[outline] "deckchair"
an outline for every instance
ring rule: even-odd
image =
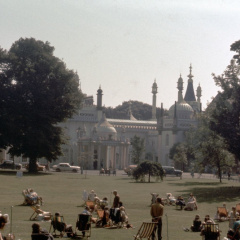
[[[209,223],[205,223],[207,224],[203,224],[203,228],[201,233],[202,237],[203,240],[220,240],[220,236],[219,225],[217,224]]]
[[[227,219],[228,215],[228,212],[226,208],[227,207],[217,207],[217,212],[218,218],[216,220],[220,221],[229,220]]]
[[[94,211],[95,203],[92,201],[88,200],[85,202],[86,206],[88,206],[91,212]]]
[[[236,213],[237,211],[240,215],[240,203],[236,204]]]
[[[156,237],[156,223],[148,222],[143,222],[141,226],[136,235],[134,235],[134,240],[141,239],[139,240],[144,239],[148,239],[148,240],[152,239],[152,236],[153,234],[155,239]]]
[[[76,226],[74,237],[84,237],[89,238],[91,235],[91,215],[83,214],[79,214],[78,217],[77,221]],[[81,234],[77,234],[77,230],[81,231],[83,233]]]
[[[53,216],[52,218],[50,227],[49,231],[51,234],[51,229],[53,226],[53,230],[52,234],[55,238],[58,237],[63,237],[65,233],[66,228],[66,224],[65,224],[63,216],[59,216],[61,215],[57,216]],[[59,231],[59,234],[56,233],[56,231]]]
[[[34,211],[32,215],[30,216],[30,220],[38,220],[38,218],[46,221],[51,219],[51,213],[49,212],[45,212],[42,210],[37,206],[30,206],[33,211]]]

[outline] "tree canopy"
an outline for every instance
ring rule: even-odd
[[[223,137],[228,144],[228,149],[236,156],[239,161],[240,157],[240,144],[239,146],[240,138],[240,82],[240,40],[231,45],[231,50],[238,52],[234,57],[237,61],[231,59],[230,66],[229,64],[223,74],[219,76],[213,75],[214,80],[217,86],[221,87],[222,91],[218,93],[217,97],[213,101],[211,108],[211,113],[210,128],[217,133]]]
[[[9,153],[14,156],[21,156],[30,158],[30,171],[34,171],[34,167],[31,167],[31,163],[35,163],[37,158],[45,157],[49,161],[56,159],[61,153],[61,146],[64,142],[62,130],[57,124],[72,116],[76,110],[80,103],[82,95],[78,88],[78,75],[73,71],[68,69],[63,61],[53,55],[54,49],[49,43],[36,40],[33,38],[21,38],[11,46],[9,52],[0,48],[0,88],[1,92],[0,99],[1,108],[0,119],[0,147],[4,149],[9,148]]]
[[[141,163],[140,163],[137,168],[133,170],[133,178],[137,181],[145,181],[145,175],[149,176],[148,177],[148,182],[150,182],[150,177],[156,177],[157,180],[162,180],[164,175],[164,171],[162,168],[161,164],[155,162],[149,161],[145,161]]]
[[[135,118],[139,120],[148,120],[152,118],[152,106],[148,104],[137,101],[131,101],[131,105],[132,113]],[[108,118],[119,119],[129,119],[129,106],[130,102],[128,101],[126,101],[114,108],[110,107],[104,107],[104,112],[106,113],[106,117]],[[156,111],[157,116],[160,115],[161,108],[157,108]],[[165,108],[164,113],[165,116],[166,114],[167,116],[168,112]]]
[[[188,146],[193,149],[193,153],[195,157],[195,167],[199,172],[203,172],[206,167],[217,170],[217,175],[221,181],[223,171],[226,171],[234,165],[234,157],[228,150],[228,145],[220,135],[213,131],[209,127],[209,116],[207,111],[199,120],[199,124],[198,128],[194,128],[189,131],[186,135],[187,140],[191,139]]]

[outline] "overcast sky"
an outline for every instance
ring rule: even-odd
[[[0,46],[5,49],[9,49],[13,42],[21,38],[32,37],[39,40],[48,41],[56,48],[54,54],[65,62],[68,68],[77,71],[81,80],[81,87],[83,92],[93,96],[96,104],[96,93],[100,84],[103,91],[103,105],[108,106],[116,106],[127,100],[136,100],[151,104],[152,100],[151,88],[155,78],[158,85],[157,106],[160,107],[162,101],[164,108],[169,108],[177,98],[177,81],[181,73],[184,81],[184,95],[186,90],[190,63],[192,64],[192,71],[194,83],[194,90],[200,84],[202,88],[202,97],[203,109],[219,89],[215,85],[211,73],[221,74],[229,63],[234,53],[230,51],[230,45],[240,39],[240,0],[234,0],[165,0],[47,0],[0,0]]]

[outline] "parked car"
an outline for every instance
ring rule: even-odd
[[[162,166],[163,170],[164,170],[166,175],[169,175],[182,176],[183,171],[175,169],[174,167],[168,166]]]
[[[136,168],[137,168],[137,165],[130,165],[126,168],[124,168],[125,174],[126,172],[129,176],[129,173],[131,176],[131,172]]]
[[[65,171],[76,172],[80,171],[80,167],[78,166],[72,166],[68,163],[60,163],[56,165],[55,164],[52,168],[56,171],[58,172]]]
[[[46,167],[42,165],[41,166],[38,162],[36,163],[37,167],[37,171],[46,171]],[[25,164],[27,165],[25,167],[27,171],[29,168],[29,164]]]
[[[0,168],[5,169],[15,169],[20,170],[22,168],[22,164],[18,163],[13,162],[15,161],[9,160],[5,160],[4,162],[0,164]]]

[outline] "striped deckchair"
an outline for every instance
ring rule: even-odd
[[[143,222],[141,226],[136,235],[134,235],[134,239],[136,240],[137,239],[146,239],[150,240],[152,237],[152,235],[153,233],[155,238],[156,236],[156,223],[148,222]]]

